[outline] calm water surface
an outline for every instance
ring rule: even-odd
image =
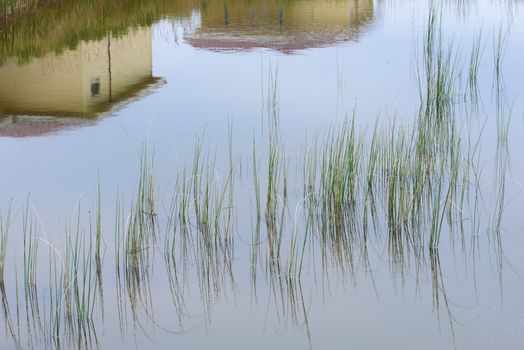
[[[62,253],[67,226],[80,212],[83,236],[88,233],[100,182],[102,242],[101,281],[89,285],[97,292],[89,329],[69,336],[63,329],[59,346],[67,348],[304,349],[520,349],[524,347],[524,221],[522,213],[524,202],[524,84],[524,4],[520,1],[451,1],[373,0],[165,1],[63,2],[13,16],[1,23],[0,52],[0,209],[4,218],[13,199],[13,218],[7,252],[0,349],[59,347],[44,328],[50,313],[50,244]],[[262,238],[254,245],[253,147],[263,160],[268,144],[268,113],[276,111],[288,176],[282,266],[288,265],[293,235],[304,236],[302,160],[306,141],[340,128],[345,120],[354,120],[355,127],[370,139],[376,124],[388,130],[397,124],[409,130],[415,124],[421,103],[418,75],[423,69],[423,42],[432,5],[441,20],[443,41],[462,71],[458,74],[457,101],[466,100],[470,53],[476,39],[480,38],[478,109],[474,112],[457,102],[455,121],[464,144],[475,145],[475,154],[477,215],[461,211],[459,202],[445,204],[463,214],[460,220],[446,217],[438,251],[403,240],[400,255],[388,238],[387,219],[380,217],[367,242],[358,242],[351,254],[339,260],[336,247],[324,250],[320,237],[309,237],[301,277],[277,270]],[[166,258],[164,241],[171,197],[182,167],[192,168],[196,139],[203,139],[204,149],[216,161],[212,173],[217,184],[228,177],[230,145],[236,160],[233,202],[225,210],[233,213],[232,248],[211,258],[198,249],[173,267]],[[154,158],[158,229],[157,242],[148,247],[147,267],[132,286],[115,278],[115,205],[123,196],[124,218],[137,191],[144,143]],[[23,276],[23,215],[28,195],[39,247],[36,296],[31,300]],[[498,43],[502,46],[501,73],[497,84],[495,64]],[[259,161],[263,189],[267,182],[267,160]],[[501,125],[507,125],[507,136],[501,150]],[[501,222],[495,228],[491,223],[502,207]],[[463,236],[455,236],[451,227],[462,226]],[[501,176],[501,152],[508,157]],[[253,269],[253,253],[256,249],[260,256]]]

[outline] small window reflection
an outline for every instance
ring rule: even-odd
[[[91,80],[91,86],[90,88],[91,92],[91,96],[92,98],[97,97],[100,95],[100,78],[98,77]]]

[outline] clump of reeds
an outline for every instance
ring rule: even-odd
[[[460,58],[459,52],[454,49],[452,42],[446,42],[442,31],[441,20],[435,9],[431,9],[429,14],[427,27],[423,44],[423,76],[419,78],[419,85],[421,100],[421,114],[427,121],[431,121],[435,127],[445,123],[453,116],[454,104],[457,95],[458,73],[458,62]]]
[[[63,266],[64,261],[61,261],[51,246],[49,246],[49,306],[48,317],[46,318],[44,334],[47,334],[49,340],[48,342],[58,348],[61,344],[62,324],[64,308],[63,306],[64,294],[64,278],[62,275],[65,267]]]
[[[23,224],[22,231],[23,229],[24,263],[24,282],[28,285],[36,285],[37,268],[38,254],[39,242],[37,238],[37,232],[36,223],[29,212],[29,197],[23,211]]]
[[[127,215],[123,199],[118,193],[115,214],[115,262],[116,276],[115,281],[117,290],[119,317],[123,319],[122,307],[126,305],[124,295],[128,299],[134,321],[138,323],[138,312],[140,306],[144,306],[148,315],[152,315],[151,310],[152,306],[150,285],[149,281],[151,264],[150,260],[156,244],[158,226],[156,200],[156,184],[154,176],[154,155],[150,153],[145,145],[140,155],[140,173],[136,198],[132,201]]]
[[[32,342],[31,335],[37,338],[43,335],[43,328],[40,305],[38,294],[37,275],[37,269],[39,257],[39,239],[37,236],[37,231],[36,220],[33,213],[30,210],[30,200],[29,195],[25,204],[22,210],[23,252],[24,299],[25,305],[27,331]]]
[[[80,222],[80,205],[76,224],[72,222],[66,229],[66,240],[63,267],[61,275],[66,329],[74,339],[84,339],[83,336],[91,326],[94,310],[96,295],[96,286],[95,263],[92,236],[87,237],[86,233],[81,229]]]
[[[140,156],[140,174],[136,198],[134,202],[131,206],[129,218],[125,228],[124,234],[116,244],[124,244],[124,258],[139,253],[152,247],[155,243],[156,239],[157,221],[156,198],[155,192],[154,163],[154,156],[148,153],[147,147],[145,145]]]
[[[393,266],[403,265],[405,253],[415,247],[438,248],[446,212],[450,218],[457,217],[463,209],[465,188],[469,187],[469,173],[471,151],[463,152],[469,145],[463,144],[453,123],[442,129],[429,127],[425,118],[420,118],[413,127],[376,125],[369,141],[365,131],[357,131],[354,121],[347,120],[338,128],[330,129],[321,143],[322,147],[316,155],[311,153],[317,149],[316,140],[308,147],[309,151],[304,153],[304,197],[307,231],[317,232],[324,265],[329,259],[344,270],[351,269],[357,257],[363,264],[367,264],[368,219],[372,221],[376,232],[379,227],[378,221],[386,223],[390,256],[393,260]],[[293,234],[290,243],[290,256],[296,261],[293,266],[299,272],[304,259],[305,243],[298,249],[297,238]],[[430,144],[428,140],[436,140],[439,144]],[[456,221],[449,219],[450,226]],[[412,251],[418,254],[418,248]]]
[[[61,348],[64,340],[80,348],[93,348],[92,340],[94,329],[93,318],[97,287],[95,269],[95,252],[92,231],[86,232],[82,227],[80,217],[80,205],[78,211],[76,222],[72,221],[66,226],[64,251],[62,252],[54,245],[43,237],[37,237],[34,219],[29,212],[29,199],[23,211],[24,251],[24,292],[28,343],[30,347],[40,347]],[[49,287],[45,289],[41,297],[37,287],[36,273],[39,241],[48,246],[48,257]],[[16,295],[18,299],[18,282]]]

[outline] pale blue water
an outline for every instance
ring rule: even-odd
[[[278,299],[260,268],[256,300],[250,287],[249,242],[251,238],[250,203],[252,180],[248,175],[237,186],[236,198],[239,208],[234,261],[235,283],[226,282],[212,301],[211,313],[204,306],[194,266],[190,266],[185,289],[186,314],[181,328],[169,292],[161,253],[157,254],[152,280],[153,317],[141,309],[140,326],[134,325],[128,312],[126,329],[120,334],[113,264],[113,215],[117,191],[130,199],[136,189],[139,171],[139,155],[143,142],[154,148],[159,200],[166,206],[177,168],[192,161],[195,138],[204,133],[207,146],[217,151],[218,170],[225,173],[227,167],[228,123],[232,123],[234,152],[244,158],[244,167],[248,167],[254,137],[262,143],[263,106],[271,74],[277,75],[281,128],[288,158],[299,157],[306,133],[323,132],[354,113],[357,127],[371,130],[376,122],[413,124],[418,108],[417,69],[429,6],[426,1],[394,0],[373,2],[373,14],[348,41],[337,41],[288,53],[264,47],[218,50],[193,47],[188,39],[197,36],[202,27],[198,6],[190,18],[159,20],[152,25],[152,75],[164,81],[150,90],[85,123],[25,137],[0,136],[1,181],[0,206],[4,214],[12,197],[18,210],[23,204],[28,192],[45,239],[60,241],[65,224],[74,214],[79,198],[85,211],[94,208],[97,178],[101,178],[104,240],[108,247],[104,259],[104,318],[98,310],[94,319],[100,348],[105,348],[272,349],[385,349],[521,349],[524,345],[523,229],[524,143],[524,69],[524,4],[519,1],[442,1],[443,32],[467,62],[472,42],[482,32],[482,57],[480,66],[481,112],[475,119],[456,118],[473,135],[480,133],[483,203],[487,213],[493,205],[493,168],[497,137],[493,87],[493,46],[500,29],[507,34],[502,66],[506,111],[511,111],[508,140],[510,157],[502,229],[503,260],[501,273],[484,229],[479,233],[479,260],[473,265],[471,249],[451,251],[447,238],[441,243],[440,260],[445,287],[440,289],[440,307],[433,306],[432,281],[428,266],[417,276],[415,262],[409,262],[404,279],[392,275],[386,240],[378,239],[371,253],[372,274],[357,262],[355,276],[333,269],[326,278],[319,266],[309,266],[296,295],[297,315],[294,321],[289,304]],[[11,239],[14,248],[8,251],[8,261],[21,260],[21,239],[19,228]],[[293,204],[300,189],[300,170],[290,168],[290,185]],[[14,348],[13,340],[6,331],[0,348]],[[15,302],[13,283],[7,285],[13,315]],[[42,285],[48,279],[47,265],[42,262]],[[226,25],[222,34],[243,38],[241,31],[230,33]],[[286,38],[276,35],[270,39],[277,44]],[[36,116],[17,117],[32,122]],[[443,306],[446,293],[450,312]],[[7,273],[13,281],[13,263]],[[42,248],[44,262],[47,248]]]

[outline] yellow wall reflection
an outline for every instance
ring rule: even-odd
[[[9,59],[0,69],[0,106],[4,114],[17,115],[69,115],[90,116],[109,110],[113,104],[129,98],[144,88],[157,81],[152,75],[152,35],[150,27],[129,30],[127,34],[116,38],[108,34],[105,39],[98,41],[81,42],[74,50],[66,50],[60,55],[49,53],[42,57],[33,59],[30,63],[19,65],[17,59]]]
[[[232,0],[218,1],[209,0],[201,10],[201,26],[193,33],[187,35],[187,40],[196,47],[212,49],[248,49],[258,47],[271,48],[289,52],[312,47],[320,47],[332,44],[340,41],[353,40],[358,37],[360,28],[373,20],[374,16],[373,0],[299,0],[291,1],[281,0],[259,1],[236,1]]]

